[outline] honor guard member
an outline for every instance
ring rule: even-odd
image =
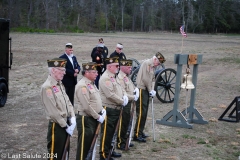
[[[48,61],[48,66],[50,74],[47,79],[44,83],[41,88],[41,99],[43,103],[47,119],[49,120],[47,138],[47,147],[50,158],[61,160],[68,134],[72,136],[76,123],[76,121],[74,112],[73,107],[65,91],[65,89],[61,81],[66,71],[65,67],[66,63],[66,59],[56,58]],[[70,123],[66,121],[69,119]]]
[[[119,131],[117,142],[117,148],[123,150],[125,150],[125,147],[127,139],[128,138],[126,134],[127,134],[128,127],[130,122],[131,113],[131,106],[134,107],[136,106],[132,106],[132,101],[137,101],[137,100],[139,97],[139,89],[135,87],[135,86],[131,80],[131,79],[127,77],[130,75],[132,67],[132,60],[120,60],[120,71],[117,76],[117,83],[118,81],[126,92],[129,100],[128,103],[123,109],[122,118],[121,116]],[[130,142],[129,147],[133,147],[135,145],[131,143]]]
[[[103,44],[98,44],[97,49],[93,54],[92,57],[92,62],[96,62],[98,65],[97,67],[98,75],[95,81],[95,83],[97,87],[98,89],[99,87],[99,81],[100,77],[105,70],[106,69],[105,60],[105,59],[102,53],[103,53],[103,48],[104,48]]]
[[[108,49],[105,44],[103,40],[103,38],[100,38],[98,42],[98,44],[101,44],[105,47],[103,47],[103,52],[102,53],[104,58],[107,58],[108,54]],[[91,58],[92,56],[95,52],[97,49],[97,47],[98,45],[97,46],[93,48],[91,55]]]
[[[125,55],[122,51],[123,49],[123,45],[120,43],[119,42],[116,46],[116,48],[114,52],[110,55],[110,58],[114,57],[118,57],[120,61],[122,59],[127,59]]]
[[[142,142],[146,142],[146,139],[147,135],[145,135],[143,131],[145,126],[148,110],[149,100],[149,96],[153,97],[156,95],[156,91],[154,90],[155,80],[155,71],[157,66],[161,63],[165,62],[165,60],[163,56],[160,52],[158,52],[150,59],[145,60],[141,65],[138,73],[136,78],[137,88],[139,88],[139,96],[140,96],[136,103],[136,113],[137,117],[136,118],[136,122],[134,132],[134,136],[133,140],[135,141]]]
[[[96,69],[97,65],[95,62],[88,62],[90,63],[86,63],[82,64],[82,72],[83,78],[77,83],[75,92],[75,96],[78,104],[76,117],[78,134],[78,141],[76,159],[79,160],[85,160],[86,158],[95,134],[95,132],[99,123],[103,123],[104,120],[106,115],[106,112],[102,105],[102,102],[99,91],[95,85],[94,86],[94,81],[96,78],[98,74]]]
[[[119,67],[119,62],[117,57],[112,57],[114,58],[107,58],[106,60],[107,68],[106,70],[101,77],[99,83],[99,88],[102,101],[103,105],[106,110],[106,114],[107,114],[106,118],[103,124],[102,125],[101,132],[100,147],[99,151],[100,155],[100,160],[104,160],[108,157],[109,151],[111,148],[111,144],[114,134],[115,129],[119,118],[121,107],[127,105],[128,101],[128,97],[126,96],[126,92],[122,89],[121,85],[116,81],[116,73],[118,73]],[[113,160],[112,156],[113,157],[121,157],[121,154],[114,151],[113,151],[111,155],[111,159]]]
[[[74,107],[74,100],[75,86],[77,83],[77,76],[79,73],[81,69],[77,61],[77,59],[73,54],[73,47],[72,43],[67,43],[65,46],[65,53],[58,58],[63,58],[67,60],[67,63],[65,67],[66,69],[66,73],[63,78],[62,83],[64,84],[66,91],[67,95],[68,95],[71,102]]]

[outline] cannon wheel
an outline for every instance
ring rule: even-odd
[[[7,87],[5,83],[0,82],[0,107],[3,107],[5,104],[7,100]]]
[[[136,68],[137,69],[140,65],[140,64],[137,60],[133,58],[128,58],[133,61],[132,66],[132,74]]]
[[[162,70],[157,76],[154,88],[155,89],[157,98],[163,103],[170,103],[174,101],[175,90],[176,76],[176,71],[174,69],[168,68],[163,70]]]

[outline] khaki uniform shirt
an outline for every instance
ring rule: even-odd
[[[44,107],[46,114],[46,118],[51,121],[58,123],[61,127],[66,127],[67,125],[67,117],[75,117],[74,110],[72,105],[65,91],[65,89],[61,81],[57,81],[52,77],[49,75],[47,79],[41,88],[41,99],[45,108]]]
[[[85,116],[90,116],[94,118],[94,119],[98,119],[99,118],[99,114],[98,113],[102,111],[103,107],[102,106],[102,102],[99,91],[92,81],[85,77],[84,77],[77,83],[75,91],[75,96],[77,100],[77,108],[78,114]]]
[[[141,65],[136,79],[137,87],[141,89],[148,90],[150,92],[152,90],[154,90],[155,80],[155,68],[153,64],[153,58],[149,59],[148,59],[144,61]]]
[[[130,101],[134,100],[134,92],[133,94],[135,87],[133,83],[129,77],[123,72],[122,73],[121,69],[117,77],[117,81],[122,87],[126,92],[129,100]]]
[[[99,83],[99,88],[102,101],[103,105],[108,107],[110,108],[117,109],[121,109],[121,107],[124,101],[123,100],[123,96],[127,94],[126,93],[122,88],[121,85],[117,82],[115,78],[115,74],[111,73],[110,71],[106,70],[100,78]]]

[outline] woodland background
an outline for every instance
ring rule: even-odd
[[[10,26],[12,31],[31,32],[76,32],[80,33],[85,32],[108,32],[125,31],[140,32],[163,31],[178,32],[181,25],[185,24],[185,31],[189,33],[240,33],[240,0],[0,0],[0,18],[5,18],[11,20]]]

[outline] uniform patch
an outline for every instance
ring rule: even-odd
[[[111,79],[111,82],[115,82],[115,80],[112,76],[110,79]]]
[[[87,86],[89,90],[93,89],[92,85],[90,84],[87,85]]]
[[[59,90],[57,86],[53,86],[52,89],[53,87],[53,92],[55,93],[59,92]]]
[[[105,82],[107,87],[109,87],[111,83],[111,82],[107,80],[106,82]]]
[[[51,88],[47,88],[46,91],[46,95],[49,97],[53,97],[53,94]]]
[[[84,95],[85,93],[86,95],[87,91],[86,87],[82,87],[82,88],[81,90]]]

